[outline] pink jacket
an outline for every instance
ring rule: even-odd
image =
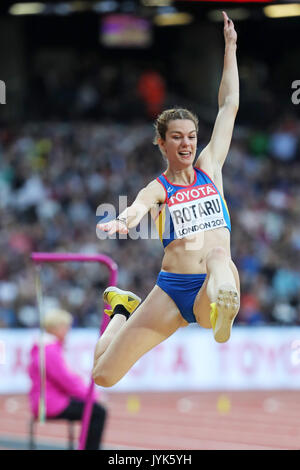
[[[46,377],[46,417],[53,417],[62,412],[68,405],[71,398],[85,400],[88,392],[88,386],[85,385],[81,378],[70,371],[63,357],[63,344],[54,336],[46,334],[45,349]],[[39,344],[34,344],[30,353],[30,363],[28,369],[32,384],[29,394],[30,405],[34,416],[38,416],[40,392],[39,357]],[[95,392],[92,399],[96,400]]]

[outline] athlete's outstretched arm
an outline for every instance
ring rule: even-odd
[[[231,105],[237,112],[239,105],[239,80],[237,62],[236,54],[237,44],[237,34],[234,28],[234,24],[228,17],[225,12],[223,12],[224,18],[224,31],[225,45],[224,64],[223,73],[220,85],[218,99],[219,109],[223,108],[227,105]]]
[[[126,208],[118,217],[118,218],[106,223],[101,223],[97,224],[97,228],[111,235],[117,232],[125,234],[128,233],[128,229],[136,227],[147,212],[154,206],[164,201],[165,195],[163,187],[155,180],[149,183],[146,187],[140,190],[132,205]]]
[[[202,151],[195,165],[200,167],[200,159],[202,169],[206,168],[210,169],[210,173],[214,173],[222,168],[228,152],[232,137],[233,129],[235,120],[239,105],[239,79],[236,52],[237,34],[235,30],[233,22],[228,18],[227,14],[223,11],[224,25],[224,33],[225,45],[224,64],[222,77],[219,89],[218,100],[218,104],[219,108],[210,142]]]

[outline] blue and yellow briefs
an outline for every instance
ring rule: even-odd
[[[175,303],[184,319],[190,323],[195,323],[196,319],[193,312],[193,307],[195,299],[206,278],[206,274],[180,274],[161,271],[158,276],[156,284],[165,292],[166,292]]]

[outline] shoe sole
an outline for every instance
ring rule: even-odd
[[[216,303],[217,311],[217,318],[215,327],[214,332],[214,337],[217,342],[223,343],[229,340],[231,333],[232,325],[235,318],[239,310],[239,297],[236,289],[231,286],[223,285],[218,291],[218,295]]]
[[[135,294],[129,291],[125,291],[113,286],[106,288],[104,292],[103,293],[103,299],[106,303],[107,301],[105,298],[105,294],[110,292],[114,292],[118,294],[125,295],[127,295],[133,298],[140,303],[141,303],[141,298],[139,297]]]

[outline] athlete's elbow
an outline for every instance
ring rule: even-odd
[[[234,114],[236,114],[238,112],[239,106],[239,93],[232,93],[225,98],[223,106],[230,110]]]
[[[127,228],[132,229],[130,228],[135,228],[141,221],[145,214],[147,213],[148,209],[145,204],[139,202],[135,202],[133,205],[128,208],[127,213]]]

